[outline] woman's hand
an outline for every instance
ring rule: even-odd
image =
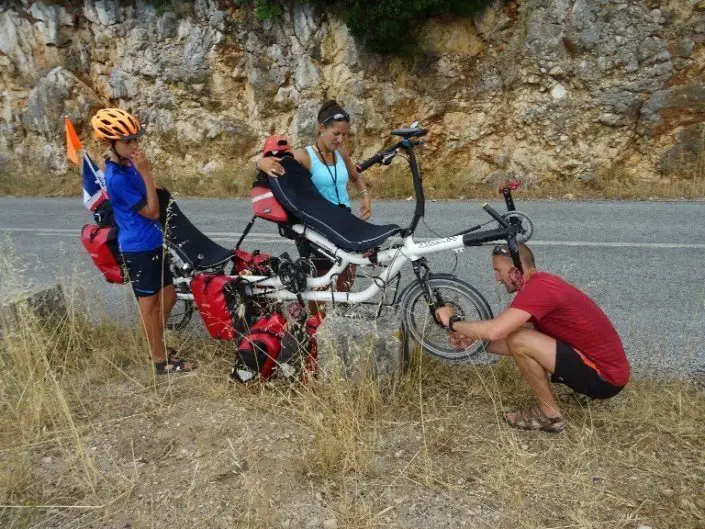
[[[281,158],[271,157],[267,157],[259,160],[256,165],[257,169],[265,173],[271,177],[276,177],[283,176],[285,173],[284,167],[280,164]]]
[[[360,209],[360,219],[365,220],[370,219],[372,211],[371,208],[371,200],[369,194],[365,194],[363,198],[362,203]]]

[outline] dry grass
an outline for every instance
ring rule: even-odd
[[[621,199],[638,200],[661,199],[705,199],[705,165],[698,164],[679,178],[675,176],[653,180],[641,180],[629,175],[623,170],[616,168],[604,174],[594,182],[584,183],[574,179],[545,179],[539,183],[523,182],[521,193],[523,197],[534,199]],[[441,168],[428,167],[425,172],[424,181],[426,199],[487,199],[496,198],[498,190],[484,183],[472,183],[471,174],[453,174]],[[412,179],[407,167],[400,163],[379,171],[370,171],[367,177],[375,197],[389,199],[404,199],[414,195]]]
[[[653,180],[641,180],[628,175],[618,168],[605,172],[597,182],[585,183],[572,179],[548,179],[536,184],[526,182],[522,190],[522,196],[539,199],[560,199],[569,195],[571,199],[705,199],[705,161],[697,162],[679,175]],[[194,170],[168,169],[160,171],[157,182],[176,194],[186,197],[221,198],[247,197],[255,174],[249,163],[235,163],[231,168],[221,168],[206,176]],[[80,181],[76,171],[72,171],[65,176],[48,178],[42,174],[23,174],[19,178],[16,172],[0,173],[0,196],[78,196],[80,192]],[[443,168],[424,166],[425,175],[424,182],[427,199],[471,199],[496,197],[496,190],[488,184],[473,184],[469,174],[454,174]],[[374,169],[365,175],[375,198],[384,199],[405,199],[414,194],[412,178],[405,163],[398,162],[382,170]]]
[[[151,374],[140,331],[89,320],[73,307],[63,320],[47,326],[29,314],[0,340],[0,527],[22,527],[323,528],[527,528],[550,527],[575,528],[692,528],[705,527],[705,391],[688,381],[661,379],[634,381],[621,395],[609,402],[584,404],[564,394],[569,426],[561,435],[514,431],[501,422],[503,408],[530,403],[530,395],[511,362],[479,367],[451,367],[420,357],[395,393],[381,393],[373,382],[318,381],[306,386],[281,382],[252,387],[231,386],[226,380],[232,347],[206,339],[197,329],[169,338],[201,363],[197,374],[156,380]]]
[[[204,175],[196,172],[187,172],[183,171],[177,172],[171,171],[160,175],[158,183],[171,191],[184,196],[209,198],[240,197],[248,196],[255,175],[251,165],[236,164],[235,168],[219,169],[208,175]]]
[[[79,196],[81,193],[81,184],[80,177],[73,171],[63,176],[59,177],[53,176],[49,177],[44,173],[37,172],[29,170],[12,170],[6,169],[0,172],[0,196]]]

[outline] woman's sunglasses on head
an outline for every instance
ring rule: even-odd
[[[344,113],[337,113],[327,118],[320,123],[325,124],[331,121],[350,121],[350,116],[346,113],[342,112]]]

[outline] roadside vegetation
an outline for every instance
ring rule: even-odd
[[[94,307],[87,317],[80,292],[66,291],[70,308],[57,320],[40,320],[28,309],[3,328],[0,340],[0,526],[4,528],[103,528],[107,527],[236,528],[542,528],[696,528],[705,526],[705,391],[695,380],[645,379],[635,381],[618,397],[606,403],[584,402],[567,393],[560,396],[570,421],[565,433],[557,435],[510,430],[501,420],[503,409],[527,403],[530,397],[511,362],[472,367],[446,366],[420,356],[395,393],[380,392],[373,381],[296,384],[279,381],[255,387],[234,386],[226,380],[232,352],[230,345],[206,339],[197,324],[169,340],[201,365],[195,373],[166,379],[152,375],[141,329],[108,322]],[[0,281],[21,286],[15,266],[3,257]]]

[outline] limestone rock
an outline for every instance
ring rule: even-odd
[[[310,56],[305,55],[299,59],[298,64],[294,73],[295,85],[297,89],[301,91],[315,87],[320,80],[320,75],[318,69],[313,63]]]
[[[364,320],[329,314],[317,331],[319,352],[318,359],[318,371],[323,380],[339,377],[344,379],[357,380],[362,376],[370,376],[377,381],[380,386],[387,387],[393,386],[398,380],[403,371],[404,361],[401,341],[399,337],[400,322],[392,317],[375,320]]]
[[[415,30],[423,50],[412,60],[374,54],[323,6],[285,2],[278,20],[259,21],[249,6],[211,0],[160,3],[87,0],[77,3],[27,1],[6,3],[0,9],[0,157],[6,167],[66,172],[61,121],[67,112],[80,127],[98,106],[114,103],[151,119],[149,140],[177,151],[168,161],[176,176],[181,170],[197,171],[213,159],[236,169],[249,164],[267,134],[287,134],[294,145],[309,143],[316,132],[316,114],[323,100],[336,97],[352,115],[350,148],[355,161],[390,143],[389,130],[418,119],[431,130],[422,164],[425,169],[445,169],[460,164],[463,182],[478,183],[500,169],[533,181],[569,177],[577,181],[609,170],[618,159],[647,178],[679,174],[678,160],[693,164],[696,126],[705,122],[705,85],[699,73],[705,68],[705,12],[691,3],[630,2],[626,0],[527,0],[509,5],[499,0],[467,19],[431,18]],[[192,159],[184,162],[187,149]]]
[[[56,67],[41,78],[29,96],[23,118],[23,122],[27,129],[40,134],[50,140],[54,140],[58,137],[63,137],[64,116],[68,115],[78,123],[88,119],[102,105],[93,91],[85,84],[70,72],[62,67]]]
[[[14,296],[0,306],[0,334],[11,332],[16,328],[23,325],[36,326],[54,325],[60,323],[68,317],[68,306],[61,285],[54,286]],[[28,317],[33,319],[28,322]]]
[[[671,173],[678,172],[685,176],[690,176],[695,175],[698,170],[702,170],[703,154],[705,143],[705,124],[699,123],[684,128],[677,134],[675,144],[666,151],[659,160],[658,167],[661,172],[670,174]]]
[[[424,49],[440,54],[448,54],[461,55],[467,57],[471,57],[479,55],[483,50],[485,46],[482,40],[476,33],[475,27],[471,19],[461,19],[456,21],[440,20],[433,20],[424,26],[420,38],[421,43]]]
[[[657,91],[653,93],[651,97],[641,108],[641,124],[643,133],[650,135],[662,128],[705,121],[705,84],[690,84]]]

